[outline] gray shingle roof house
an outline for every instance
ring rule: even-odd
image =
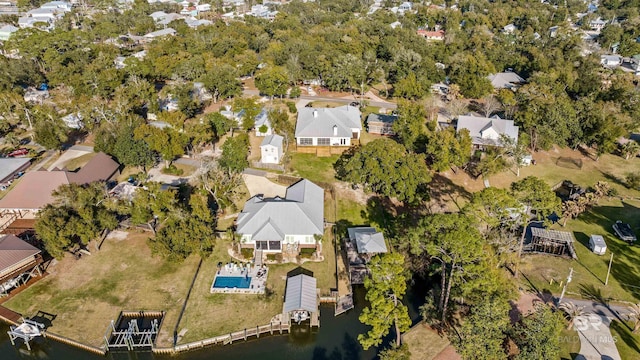
[[[287,188],[285,197],[266,198],[260,195],[255,196],[248,200],[236,221],[237,233],[241,235],[242,246],[258,249],[267,252],[282,252],[284,246],[291,250],[307,247],[313,249],[316,245],[314,235],[322,235],[324,230],[324,190],[310,181],[303,179]]]
[[[521,84],[525,82],[525,80],[517,74],[508,70],[507,72],[503,72],[489,75],[488,78],[491,82],[494,89],[504,89],[502,88],[511,89],[515,89]]]
[[[281,136],[276,134],[272,134],[265,137],[260,146],[261,150],[261,162],[263,163],[276,164],[280,163],[283,153],[283,142],[284,138]]]
[[[298,146],[351,146],[351,139],[360,139],[360,133],[362,129],[360,109],[349,105],[333,108],[303,108],[299,110],[296,126],[295,135]]]
[[[502,119],[496,115],[490,118],[471,116],[473,115],[462,115],[464,116],[459,116],[456,129],[458,133],[462,129],[467,129],[472,140],[473,145],[480,146],[502,146],[500,139],[502,134],[506,135],[514,140],[516,143],[518,139],[518,127],[514,125],[513,120],[508,120]]]
[[[372,113],[368,115],[366,122],[367,132],[374,134],[389,135],[393,135],[395,134],[392,129],[393,123],[399,118],[395,115],[389,115]]]

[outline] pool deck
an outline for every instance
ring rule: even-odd
[[[212,283],[210,291],[212,293],[259,294],[265,294],[265,286],[268,274],[268,269],[266,266],[258,267],[250,266],[247,274],[247,270],[246,265],[241,266],[226,264],[219,269],[217,271]],[[251,278],[251,282],[249,288],[244,288],[214,287],[216,278],[221,277],[245,277],[247,276]]]

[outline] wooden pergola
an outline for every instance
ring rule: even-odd
[[[568,232],[553,230],[549,230],[541,228],[531,228],[532,234],[532,239],[529,248],[531,252],[543,253],[558,256],[568,256],[574,259],[578,259],[575,252],[574,245],[575,240],[572,233]]]

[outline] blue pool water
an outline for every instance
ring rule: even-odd
[[[216,288],[249,288],[251,281],[251,277],[246,278],[244,277],[240,277],[218,276],[215,280],[213,287]]]

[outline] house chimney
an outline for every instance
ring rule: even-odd
[[[313,117],[316,118],[318,117],[318,113],[317,110],[313,110]]]
[[[334,125],[333,128],[333,135],[334,137],[338,135],[338,129],[337,125]]]

